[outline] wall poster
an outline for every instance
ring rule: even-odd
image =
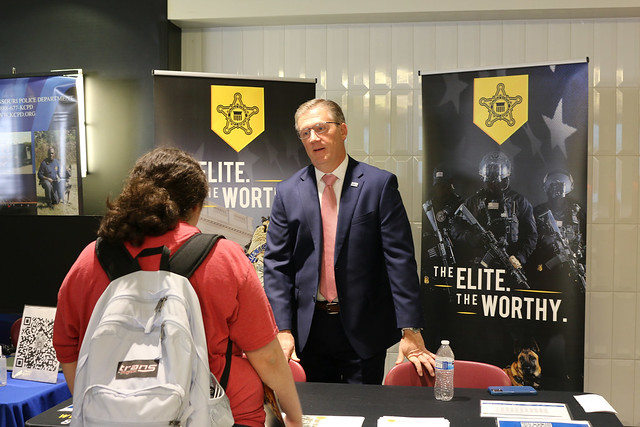
[[[210,183],[210,194],[206,201],[198,226],[203,232],[218,233],[244,246],[248,245],[254,234],[270,214],[276,183],[288,177],[308,163],[308,158],[294,128],[294,113],[300,104],[315,97],[315,79],[272,79],[202,73],[154,71],[155,146],[176,146],[193,154],[201,163]]]
[[[33,76],[12,76],[0,78],[0,215],[82,215],[81,169],[83,165],[80,152],[84,141],[84,123],[83,76],[79,69],[73,71]]]
[[[490,363],[505,369],[515,385],[529,385],[542,389],[583,391],[585,296],[588,115],[588,62],[566,63],[422,75],[423,115],[425,142],[425,187],[423,191],[422,286],[426,325],[425,338],[428,348],[437,349],[440,339],[450,339],[456,358]]]

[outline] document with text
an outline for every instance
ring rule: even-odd
[[[480,405],[481,405],[480,412],[482,417],[510,418],[527,419],[566,420],[572,420],[566,405],[562,403],[542,402],[501,401],[499,400],[481,400]]]

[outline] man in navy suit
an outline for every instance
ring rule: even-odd
[[[278,336],[286,356],[301,363],[306,371],[308,381],[380,384],[383,380],[386,350],[400,340],[398,363],[407,357],[422,376],[424,367],[433,376],[434,354],[426,349],[420,330],[422,325],[419,282],[409,221],[400,196],[396,175],[357,161],[347,155],[345,145],[347,126],[340,106],[329,100],[315,99],[300,105],[295,116],[296,130],[312,163],[277,185],[267,235],[267,245],[264,262],[264,285],[280,332]],[[333,270],[337,298],[324,296],[319,287],[323,250],[322,194],[325,188],[322,176],[333,173],[337,178],[333,186],[338,205]]]

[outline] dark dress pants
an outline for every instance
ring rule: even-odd
[[[371,358],[363,359],[355,352],[344,332],[340,313],[331,314],[316,308],[309,338],[305,347],[299,356],[309,382],[349,383],[368,384],[381,384],[383,380],[386,355],[386,351],[383,351]]]

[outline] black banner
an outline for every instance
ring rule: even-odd
[[[204,74],[156,72],[154,78],[155,138],[157,146],[167,145],[179,147],[195,155],[200,161],[210,183],[210,192],[198,226],[204,232],[219,233],[243,245],[248,244],[256,227],[260,225],[263,217],[269,216],[276,183],[286,178],[308,163],[308,158],[294,128],[294,113],[300,104],[315,97],[315,80],[273,80]]]
[[[422,75],[424,133],[426,142],[423,216],[422,265],[423,299],[427,325],[425,337],[429,348],[436,349],[440,339],[450,339],[457,358],[487,362],[504,368],[515,385],[531,385],[537,388],[579,390],[583,389],[585,295],[588,114],[588,63],[562,64]]]

